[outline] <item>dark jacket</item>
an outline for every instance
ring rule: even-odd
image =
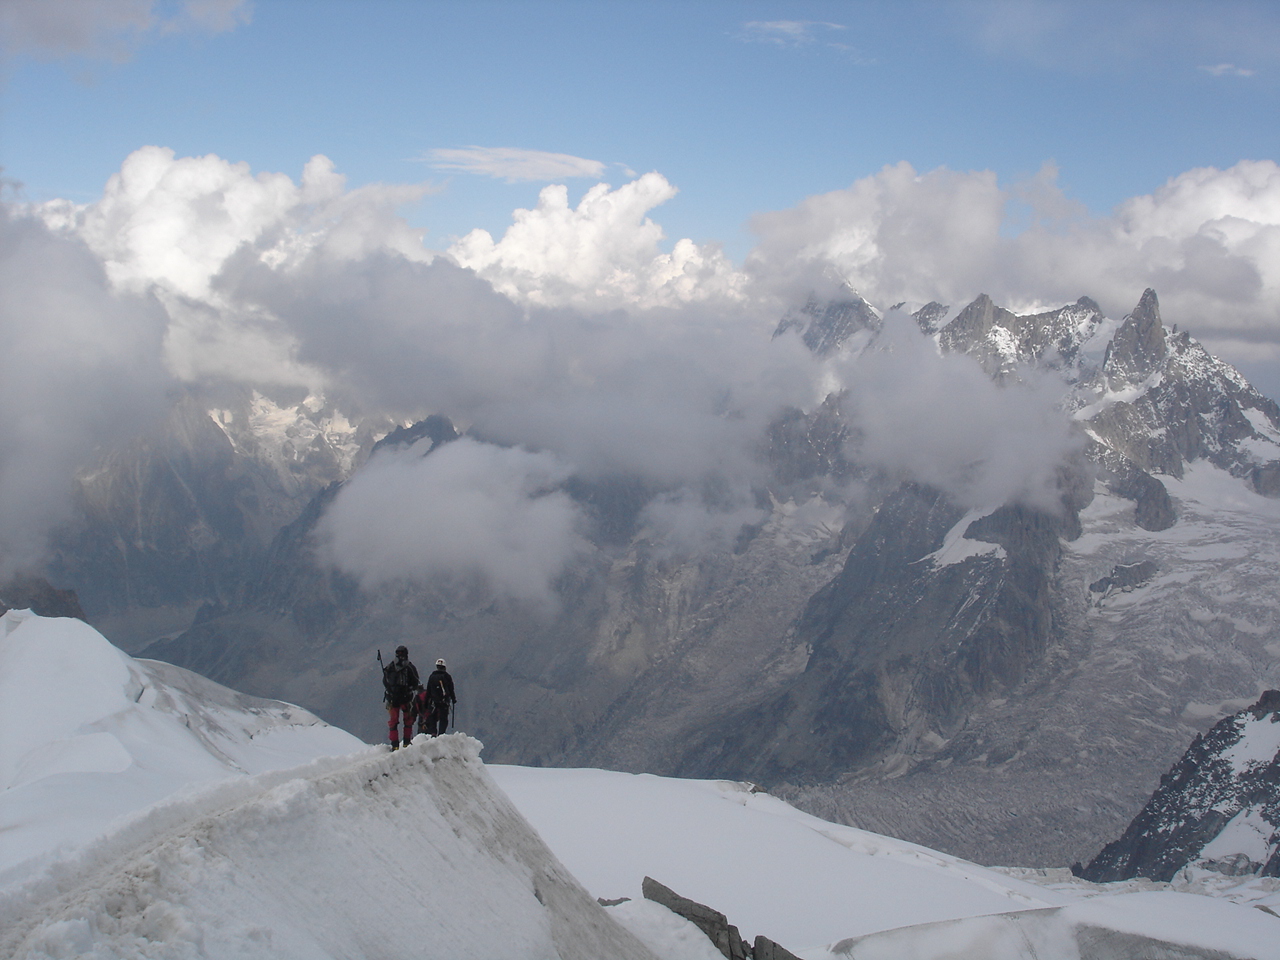
[[[425,686],[428,698],[434,704],[441,704],[456,703],[456,697],[452,678],[446,669],[437,667],[430,675]]]
[[[410,702],[420,683],[418,671],[411,661],[396,659],[387,664],[384,671],[385,702],[391,706],[399,706]]]

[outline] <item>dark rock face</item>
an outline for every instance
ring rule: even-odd
[[[946,316],[949,311],[949,307],[936,301],[932,301],[916,311],[913,316],[922,331],[928,335],[932,335],[938,332],[944,324]]]
[[[102,469],[80,485],[80,513],[84,521],[60,535],[51,574],[60,581],[75,583],[85,605],[95,615],[132,606],[181,605],[232,591],[244,574],[243,566],[255,547],[251,520],[255,493],[248,478],[238,472],[230,441],[195,403],[185,399],[175,409],[161,437],[109,455]]]
[[[1262,438],[1254,419],[1280,431],[1280,406],[1255,391],[1233,367],[1211,356],[1184,332],[1166,337],[1154,291],[1148,290],[1135,310],[1121,326],[1111,344],[1101,371],[1089,382],[1098,391],[1119,391],[1148,384],[1139,396],[1111,403],[1088,419],[1089,426],[1102,442],[1145,472],[1181,477],[1186,462],[1204,459],[1243,478],[1253,472],[1254,465],[1241,442]]]
[[[461,436],[448,418],[440,415],[433,415],[411,425],[397,427],[373,445],[370,455],[382,449],[408,447],[423,439],[430,439],[429,450],[434,448],[457,439]]]
[[[938,343],[944,350],[965,353],[976,358],[991,377],[1001,379],[1014,375],[1019,366],[1032,366],[1069,372],[1082,364],[1081,348],[1094,335],[1104,318],[1098,305],[1085,296],[1071,305],[1046,313],[1020,316],[996,305],[984,293],[939,329],[938,304],[929,304],[913,316],[926,333],[938,332]]]
[[[964,536],[992,548],[962,562],[940,565],[929,559],[965,514],[936,491],[908,484],[887,500],[852,549],[840,575],[812,597],[793,629],[792,641],[811,650],[804,672],[773,696],[692,735],[682,757],[681,771],[717,769],[725,775],[768,783],[828,778],[871,764],[890,750],[952,736],[977,701],[1017,686],[1052,638],[1051,586],[1064,519],[1007,506],[968,524]]]
[[[642,881],[642,893],[645,898],[660,904],[698,926],[727,960],[749,960],[750,953],[740,935],[738,928],[728,923],[725,914],[680,895],[647,875]]]
[[[28,575],[19,575],[0,586],[0,615],[12,609],[29,609],[41,617],[62,617],[87,620],[74,591],[55,588],[45,578]]]
[[[1218,722],[1206,735],[1198,736],[1178,763],[1162,779],[1159,787],[1119,840],[1109,843],[1080,873],[1088,880],[1103,882],[1141,877],[1167,882],[1186,865],[1196,863],[1234,875],[1257,873],[1266,876],[1280,876],[1280,733],[1280,691],[1269,690],[1250,708]],[[1249,855],[1257,849],[1236,850],[1230,837],[1218,845],[1224,847],[1208,862],[1201,854],[1231,824],[1251,816],[1269,832],[1260,847],[1267,853],[1256,861]]]
[[[1147,560],[1129,564],[1119,564],[1114,567],[1111,574],[1088,585],[1090,592],[1104,594],[1117,590],[1129,591],[1150,581],[1158,571],[1158,566],[1154,561]]]
[[[1264,496],[1275,498],[1280,498],[1280,461],[1272,461],[1254,468],[1250,476],[1250,481],[1254,490]]]
[[[46,572],[54,582],[73,586],[93,622],[115,642],[136,649],[139,640],[185,629],[201,606],[231,603],[245,584],[254,580],[265,551],[280,527],[294,520],[313,494],[345,476],[349,467],[323,427],[325,411],[315,413],[318,425],[298,415],[306,432],[293,425],[277,428],[278,436],[264,440],[252,431],[253,421],[285,412],[247,393],[219,400],[228,406],[211,415],[215,399],[188,394],[179,397],[158,431],[128,447],[107,452],[97,467],[79,478],[77,518],[54,535],[54,554]],[[367,455],[379,423],[371,422],[350,439]]]
[[[840,411],[838,397],[829,397],[816,410],[808,414],[793,408],[783,410],[770,425],[763,453],[773,466],[780,484],[785,485],[821,478],[844,480],[854,471],[844,451],[849,438],[849,428]]]
[[[834,352],[859,331],[873,331],[879,329],[880,319],[874,310],[864,299],[851,291],[848,297],[823,303],[812,298],[799,310],[784,317],[775,331],[774,338],[793,328],[801,329],[803,342],[817,355],[826,356]]]
[[[1160,316],[1155,290],[1147,289],[1134,310],[1124,321],[1112,339],[1103,362],[1103,372],[1113,384],[1124,385],[1140,384],[1164,365],[1168,353],[1165,333]]]

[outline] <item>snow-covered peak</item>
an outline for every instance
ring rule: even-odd
[[[238,456],[270,463],[283,488],[291,494],[308,496],[326,483],[347,478],[380,437],[397,425],[390,421],[354,422],[324,398],[313,394],[294,404],[282,403],[253,389],[241,402],[211,410],[210,415],[226,434]]]

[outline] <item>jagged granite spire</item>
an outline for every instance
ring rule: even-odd
[[[1146,288],[1137,306],[1125,319],[1111,341],[1103,365],[1104,372],[1113,384],[1140,384],[1163,365],[1168,355],[1165,330],[1161,321],[1157,296],[1153,289]]]

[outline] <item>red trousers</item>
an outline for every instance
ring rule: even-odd
[[[389,717],[388,723],[389,739],[393,745],[398,743],[402,740],[407,743],[413,738],[413,723],[415,712],[411,703],[406,703],[401,705],[388,705]],[[403,728],[403,738],[397,736],[397,729],[402,722]]]

